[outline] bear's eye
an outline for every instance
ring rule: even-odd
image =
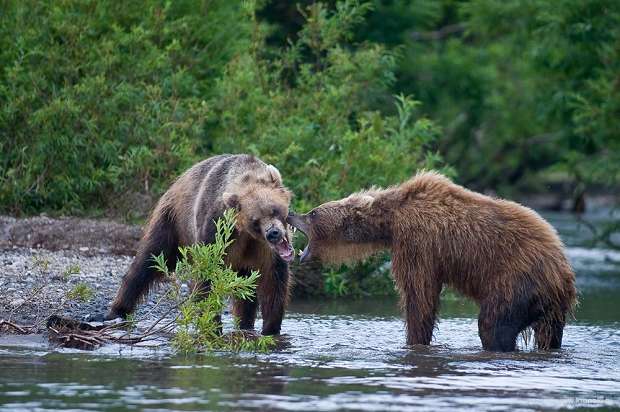
[[[317,214],[318,213],[314,210],[310,212],[310,216],[311,218],[315,218]]]
[[[275,208],[273,208],[272,211],[272,217],[277,217],[279,215],[279,211]]]
[[[260,220],[258,219],[253,219],[252,222],[252,226],[253,224],[254,228],[259,228],[260,224]]]

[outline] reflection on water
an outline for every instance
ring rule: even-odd
[[[75,351],[49,352],[32,338],[31,345],[0,348],[0,410],[32,409],[43,410],[143,409],[152,410],[198,410],[213,409],[236,410],[401,410],[413,407],[430,410],[439,408],[489,410],[528,410],[601,407],[620,408],[620,307],[617,296],[620,291],[620,266],[614,264],[614,252],[586,250],[573,241],[569,254],[578,272],[581,300],[575,320],[566,329],[563,350],[555,352],[538,352],[521,344],[522,351],[510,355],[481,352],[478,338],[475,305],[447,295],[442,302],[441,318],[431,347],[406,348],[403,325],[394,297],[352,301],[310,301],[293,304],[283,325],[282,349],[269,354],[220,354],[208,356],[179,357],[167,351],[108,347],[92,354]]]
[[[64,409],[139,408],[198,410],[219,408],[235,410],[252,408],[333,410],[342,408],[371,410],[423,406],[428,408],[472,406],[482,410],[501,407],[546,408],[581,406],[620,406],[620,331],[617,323],[572,324],[567,329],[564,349],[558,352],[544,353],[528,350],[512,354],[495,354],[480,351],[475,318],[443,318],[436,333],[436,345],[406,350],[401,320],[390,315],[362,314],[330,315],[326,313],[306,314],[307,304],[286,319],[288,348],[271,354],[198,356],[189,358],[125,349],[115,356],[72,352],[58,353],[21,353],[16,349],[4,354],[0,376],[0,411],[20,408]],[[343,304],[340,311],[347,313],[347,305]]]

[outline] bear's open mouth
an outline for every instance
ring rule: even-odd
[[[286,238],[287,237],[283,237],[277,244],[272,244],[272,246],[276,252],[281,258],[287,262],[291,262],[294,258],[294,249]]]
[[[309,241],[303,250],[300,250],[299,259],[300,263],[303,263],[310,255],[310,243]]]
[[[287,219],[287,223],[293,227],[294,229],[298,230],[305,235],[308,241],[305,248],[299,252],[299,262],[302,263],[310,258],[311,254],[310,249],[311,240],[308,234],[309,230],[309,226],[306,222],[307,218],[307,215],[298,215],[293,212],[289,212]]]

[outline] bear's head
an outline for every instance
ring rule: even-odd
[[[281,185],[273,184],[264,184],[264,182],[250,182],[242,187],[232,192],[223,193],[223,200],[226,207],[237,210],[236,229],[259,241],[264,242],[277,254],[284,260],[288,262],[292,261],[294,257],[294,251],[292,247],[291,236],[286,220],[291,197],[291,193]]]
[[[390,235],[386,225],[386,217],[379,215],[373,205],[374,199],[372,192],[361,192],[337,201],[331,201],[323,204],[303,215],[290,212],[287,222],[305,234],[309,242],[300,255],[300,262],[316,259],[326,263],[337,263],[353,261],[362,259],[379,250],[385,248]]]

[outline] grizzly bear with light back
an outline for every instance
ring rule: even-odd
[[[536,346],[541,349],[561,348],[564,325],[576,302],[575,276],[564,254],[564,247],[555,230],[535,212],[514,202],[488,197],[455,184],[439,173],[423,172],[397,187],[370,190],[354,194],[344,199],[325,203],[305,215],[290,214],[288,222],[308,235],[308,245],[301,255],[301,260],[318,259],[327,263],[349,262],[362,259],[380,250],[389,249],[392,253],[392,270],[406,318],[407,343],[428,345],[432,339],[442,287],[448,285],[480,304],[479,335],[484,349],[495,351],[514,351],[518,334],[529,326],[534,330]]]
[[[234,240],[225,257],[226,262],[243,276],[248,276],[253,269],[261,272],[257,287],[256,300],[234,300],[233,310],[242,329],[253,329],[259,304],[263,319],[262,334],[279,334],[290,289],[289,262],[295,257],[290,242],[291,234],[285,222],[291,197],[290,193],[283,185],[281,176],[277,169],[250,155],[218,155],[205,160],[193,166],[177,179],[159,201],[152,214],[139,245],[137,254],[122,282],[106,318],[124,317],[133,311],[138,303],[155,283],[162,280],[161,275],[154,269],[152,257],[163,253],[169,268],[173,270],[179,255],[178,246],[214,242],[216,232],[215,221],[222,216],[226,209],[232,208],[237,211],[236,226],[233,236]],[[199,286],[203,294],[208,293],[209,285],[205,284]]]

